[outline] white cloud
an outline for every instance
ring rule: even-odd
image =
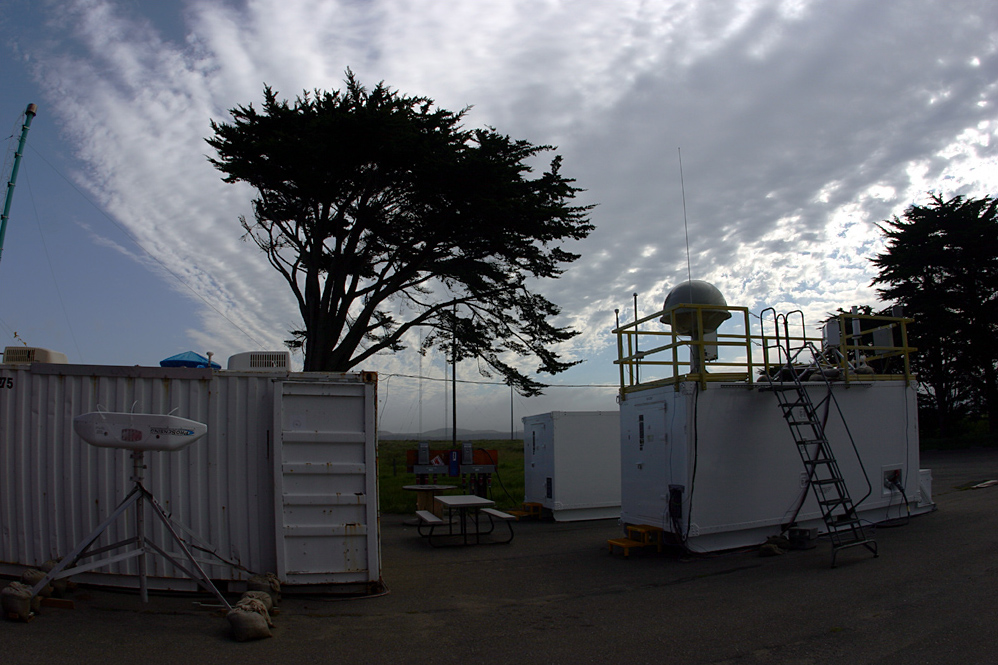
[[[468,125],[491,125],[514,136],[557,145],[568,175],[577,178],[598,228],[588,240],[570,248],[584,255],[561,280],[543,283],[544,293],[564,307],[563,320],[583,332],[566,350],[569,357],[596,359],[571,375],[613,381],[613,309],[632,315],[632,293],[639,292],[639,311],[651,312],[687,273],[686,237],[677,148],[682,147],[692,275],[718,283],[732,305],[804,307],[812,321],[839,306],[873,303],[869,258],[881,248],[875,224],[931,191],[993,195],[998,177],[995,106],[998,89],[998,17],[988,2],[957,2],[941,12],[935,3],[756,1],[748,2],[638,2],[503,0],[406,1],[253,0],[241,5],[195,0],[185,4],[186,38],[172,39],[110,0],[69,3],[50,28],[53,37],[32,53],[37,72],[82,160],[90,167],[83,183],[128,231],[226,317],[201,304],[203,327],[189,335],[205,348],[244,350],[250,338],[275,347],[298,317],[286,287],[251,245],[241,242],[237,216],[248,213],[249,190],[224,184],[204,158],[209,118],[224,120],[232,106],[259,101],[264,82],[291,98],[305,89],[338,87],[348,66],[369,86],[381,80],[406,93],[427,95],[452,111],[473,104]],[[392,373],[415,373],[419,360],[411,353],[374,363]],[[566,399],[554,391],[537,406]],[[490,400],[483,388],[467,399]]]

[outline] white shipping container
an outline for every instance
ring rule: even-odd
[[[130,451],[89,446],[73,432],[73,417],[95,411],[172,414],[207,424],[208,435],[181,451],[145,453],[145,485],[180,527],[181,536],[213,552],[194,551],[211,579],[238,587],[250,574],[221,562],[232,562],[252,572],[275,572],[284,584],[343,591],[370,590],[381,587],[376,464],[376,374],[276,373],[272,371],[214,371],[203,369],[34,364],[0,366],[0,573],[12,574],[68,553],[111,513],[132,486]],[[147,557],[150,589],[193,590],[196,584],[160,556]],[[138,564],[135,558],[79,575],[82,581],[116,586],[137,587]],[[131,509],[105,532],[94,548],[135,536]],[[170,550],[170,537],[149,512],[145,520],[147,537]]]
[[[551,511],[556,522],[619,517],[621,504],[620,449],[620,413],[615,411],[553,412],[523,418],[524,430],[525,501],[539,504]]]

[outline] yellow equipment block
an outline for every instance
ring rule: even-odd
[[[522,519],[541,519],[543,504],[534,502],[526,502],[521,505],[522,510],[513,510],[505,511],[509,514],[513,515],[518,521]]]
[[[614,547],[619,547],[623,552],[625,557],[628,557],[630,549],[647,547],[650,544],[629,538],[617,538],[615,539],[609,539],[607,542],[610,553],[613,554],[614,550]]]

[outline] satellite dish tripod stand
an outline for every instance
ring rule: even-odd
[[[231,610],[231,606],[208,577],[172,524],[169,517],[150,491],[143,485],[144,451],[140,449],[131,449],[131,458],[133,462],[132,488],[115,509],[86,539],[81,542],[33,587],[31,591],[33,597],[53,580],[104,567],[133,558],[138,557],[140,595],[142,602],[148,602],[146,554],[159,554],[215,596],[226,610]],[[146,501],[179,547],[190,566],[186,566],[175,557],[145,537],[145,516],[144,505]],[[135,507],[135,536],[94,550],[89,549],[99,538],[128,508]],[[134,545],[134,549],[87,563],[76,565],[79,560]]]

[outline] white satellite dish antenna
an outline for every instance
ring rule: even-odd
[[[171,415],[158,414],[96,411],[74,417],[73,428],[82,439],[92,446],[130,450],[133,462],[132,489],[115,509],[85,540],[81,542],[32,588],[33,596],[53,580],[79,572],[96,569],[138,556],[140,597],[143,602],[148,602],[146,554],[158,554],[183,571],[216,597],[228,611],[232,608],[217,589],[176,531],[170,519],[153,495],[143,484],[144,453],[148,451],[175,452],[188,446],[207,434],[207,424]],[[190,568],[145,537],[145,510],[143,505],[146,500],[184,555]],[[131,505],[135,506],[135,536],[90,552],[90,547]],[[133,549],[85,564],[78,564],[79,560],[108,552],[124,549],[134,545]]]
[[[186,447],[208,433],[206,424],[172,415],[98,411],[88,413],[75,417],[73,422],[74,430],[85,441],[93,446],[127,449],[135,451],[175,451]]]

